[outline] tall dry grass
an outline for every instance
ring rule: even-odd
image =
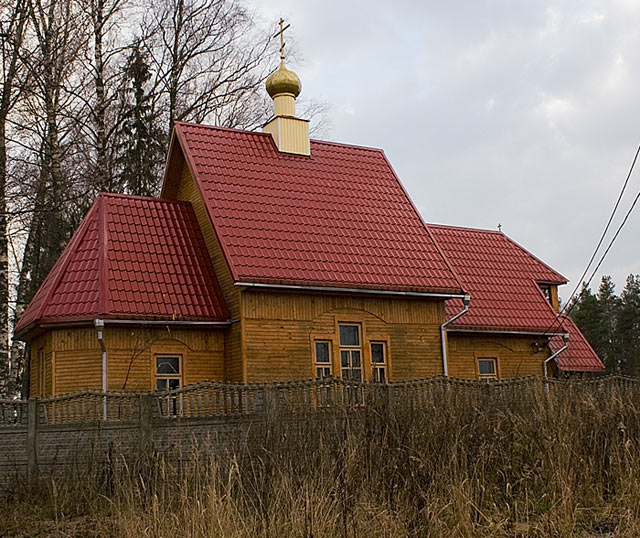
[[[17,483],[1,501],[0,535],[12,536],[225,537],[373,537],[436,536],[457,537],[640,536],[640,386],[617,387],[614,383],[553,385],[547,394],[539,380],[505,386],[479,385],[434,385],[419,404],[397,401],[391,409],[385,401],[370,401],[366,406],[348,411],[319,410],[305,413],[271,412],[267,429],[257,429],[251,437],[224,453],[206,443],[194,443],[190,448],[128,462],[118,457],[89,473],[46,480],[31,490]]]

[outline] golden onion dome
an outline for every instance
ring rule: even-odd
[[[301,93],[301,83],[299,78],[294,72],[287,69],[284,64],[284,60],[282,60],[279,68],[266,79],[266,87],[267,91],[272,98],[277,95],[285,93],[292,94],[295,98]]]

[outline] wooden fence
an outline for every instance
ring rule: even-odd
[[[537,376],[503,381],[458,380],[440,376],[427,379],[384,384],[362,383],[332,378],[310,381],[264,384],[228,384],[208,382],[160,393],[125,393],[88,391],[49,398],[22,400],[0,400],[0,478],[12,472],[33,475],[39,467],[61,465],[78,458],[79,449],[102,455],[118,444],[132,454],[139,450],[173,443],[177,437],[187,439],[194,434],[226,440],[242,437],[250,428],[269,428],[273,417],[294,419],[302,414],[344,412],[372,409],[377,413],[392,413],[398,416],[404,411],[439,412],[458,401],[483,410],[499,397],[510,405],[520,405],[533,398],[555,405],[570,405],[579,391],[586,391],[604,398],[623,393],[634,401],[640,401],[640,379],[620,376],[609,376],[580,380],[545,380]]]

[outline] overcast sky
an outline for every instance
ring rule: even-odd
[[[267,24],[283,16],[291,26],[287,40],[302,60],[287,64],[301,76],[304,97],[324,100],[330,107],[328,114],[331,125],[323,139],[382,148],[427,222],[495,229],[501,222],[503,231],[571,280],[560,293],[566,299],[589,259],[616,200],[640,140],[640,0],[574,1],[455,0],[374,2],[361,0],[347,1],[251,0],[250,4]],[[640,273],[640,207],[635,209],[591,286],[597,288],[601,274],[611,274],[621,292],[627,273]],[[630,181],[614,230],[640,189],[640,163]]]

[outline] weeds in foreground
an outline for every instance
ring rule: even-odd
[[[538,383],[504,386],[434,387],[417,406],[376,401],[348,411],[318,410],[308,413],[270,413],[267,422],[252,426],[243,441],[222,450],[220,445],[202,436],[176,442],[176,448],[142,456],[133,462],[115,454],[110,461],[88,470],[51,478],[30,489],[16,482],[0,502],[0,536],[218,537],[298,537],[302,538],[436,536],[457,537],[640,536],[640,389],[582,384],[564,386],[547,394]]]

